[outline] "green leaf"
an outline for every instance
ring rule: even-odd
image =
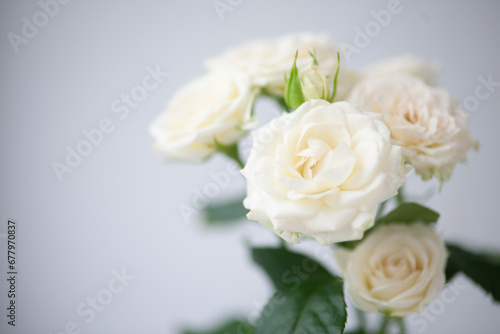
[[[287,82],[285,88],[285,93],[284,97],[287,104],[291,109],[296,109],[305,102],[305,99],[302,90],[302,88],[298,71],[296,64],[297,57],[299,52],[297,51],[291,71]]]
[[[420,205],[416,203],[406,202],[401,204],[395,209],[389,213],[385,216],[378,220],[377,224],[394,223],[411,223],[415,222],[420,221],[427,223],[435,223],[439,217],[438,213],[430,209]]]
[[[311,56],[313,60],[313,64],[317,66],[318,66],[318,62],[316,56],[316,50],[314,47],[313,52],[309,51],[309,55]]]
[[[210,226],[221,225],[237,221],[245,217],[248,211],[243,205],[243,197],[235,200],[223,203],[211,203],[204,207],[203,209],[206,223]]]
[[[316,261],[307,256],[290,251],[285,248],[252,248],[252,259],[264,269],[278,290],[264,307],[256,329],[256,334],[279,333],[343,333],[347,317],[346,308],[341,280],[331,274]]]
[[[304,255],[292,252],[284,248],[252,248],[252,258],[267,274],[272,281],[276,289],[281,290],[289,288],[296,288],[307,279],[322,280],[332,277],[330,273],[316,261]]]
[[[490,254],[475,253],[464,249],[457,245],[448,243],[447,246],[449,253],[446,269],[446,277],[449,282],[457,273],[462,272],[478,285],[486,292],[490,294],[496,302],[500,302],[500,263],[497,256],[494,257]]]
[[[314,280],[307,281],[296,289],[287,289],[283,292],[279,291],[271,298],[262,311],[262,315],[257,324],[255,334],[274,334],[278,333],[287,334],[311,333],[318,334],[339,334],[343,333],[347,317],[342,285],[341,281],[333,278],[319,282]]]
[[[254,334],[254,328],[250,324],[245,321],[234,319],[236,320],[231,320],[219,326],[216,329],[205,331],[185,330],[181,333],[186,334],[237,334],[235,333]]]
[[[354,240],[352,241],[341,242],[334,244],[337,246],[344,248],[351,249],[351,250],[355,248],[362,240]],[[368,232],[367,230],[364,235],[366,236]]]
[[[500,265],[500,253],[496,253],[489,251],[485,251],[485,252],[478,253],[485,259],[491,262],[492,263]]]

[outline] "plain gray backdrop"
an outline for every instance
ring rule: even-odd
[[[175,333],[182,327],[206,328],[232,314],[247,318],[256,314],[273,291],[265,275],[251,263],[246,243],[271,245],[276,239],[256,222],[243,222],[228,229],[206,229],[197,215],[186,222],[178,211],[181,204],[192,205],[195,194],[212,181],[210,173],[226,169],[227,161],[219,156],[202,165],[165,164],[162,158],[152,152],[148,126],[179,87],[204,73],[203,60],[243,41],[304,31],[327,32],[339,43],[354,44],[356,29],[364,30],[376,12],[387,8],[389,1],[310,1],[220,0],[232,8],[219,16],[212,1],[122,1],[73,0],[50,9],[52,16],[39,14],[43,7],[35,0],[0,2],[0,83],[0,147],[1,157],[0,198],[0,277],[1,333],[64,333],[76,326],[84,333]],[[478,101],[477,105],[469,108],[471,133],[482,142],[480,152],[470,152],[468,164],[459,166],[438,195],[436,182],[423,183],[413,176],[407,182],[410,195],[435,192],[425,204],[440,212],[439,231],[446,240],[455,241],[475,249],[500,248],[499,161],[500,87],[491,87],[489,98],[473,100],[481,77],[500,82],[499,1],[448,1],[400,0],[401,11],[356,54],[348,65],[361,69],[372,62],[392,56],[408,53],[441,61],[443,68],[439,81],[459,101]],[[498,333],[500,326],[500,307],[479,289],[462,278],[452,300],[435,304],[424,325],[408,325],[410,333]],[[8,218],[17,222],[17,327],[7,326],[6,234]],[[68,147],[74,149],[86,138],[83,132],[95,129],[107,118],[113,128],[60,183],[52,167],[54,161],[64,163]],[[148,68],[169,73],[123,120],[111,107],[122,94],[130,94],[148,73]],[[244,181],[237,174],[215,199],[219,200],[244,193]],[[24,28],[28,38],[19,43],[25,23],[38,20],[37,32]],[[306,241],[294,249],[314,254],[318,246]],[[258,104],[258,114],[276,108],[267,101]],[[121,282],[114,277],[123,270],[129,276]],[[336,270],[329,257],[322,257],[323,264]],[[98,304],[94,310],[88,304],[94,297]],[[352,315],[349,327],[356,321]]]

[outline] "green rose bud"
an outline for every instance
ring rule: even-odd
[[[313,99],[323,99],[327,100],[329,91],[327,82],[325,76],[321,72],[318,66],[312,64],[307,67],[303,69],[299,72],[300,81],[303,95],[306,101]]]

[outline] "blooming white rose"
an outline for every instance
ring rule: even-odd
[[[312,237],[325,244],[362,238],[364,231],[373,225],[377,204],[395,195],[403,182],[406,168],[402,166],[401,148],[392,144],[389,131],[383,122],[375,120],[359,111],[347,102],[330,103],[323,100],[309,100],[292,113],[286,114],[252,133],[254,143],[247,163],[242,173],[247,179],[247,196],[244,201],[244,206],[249,209],[248,218],[259,222],[290,243],[299,243],[299,234]]]
[[[207,61],[206,66],[210,71],[229,70],[236,70],[243,71],[249,74],[255,86],[261,88],[265,88],[275,95],[283,96],[285,87],[284,75],[289,75],[297,50],[298,54],[296,66],[299,70],[312,63],[312,58],[309,53],[315,52],[319,67],[326,76],[332,81],[337,67],[337,52],[341,51],[339,46],[335,44],[327,34],[302,33],[290,35],[275,39],[252,41],[228,50],[220,56]],[[358,79],[357,73],[353,70],[341,65],[339,72],[337,94],[337,100],[341,100],[346,97],[351,88]]]
[[[427,85],[420,79],[408,76],[394,76],[377,79],[366,79],[359,83],[353,90],[348,100],[361,110],[373,113],[383,118],[391,131],[394,142],[403,147],[403,155],[410,164],[414,166],[417,173],[425,180],[435,177],[442,182],[449,179],[456,163],[467,160],[467,153],[470,148],[478,148],[478,143],[470,134],[468,128],[468,117],[445,90]]]
[[[214,141],[225,145],[229,145],[235,142],[250,129],[256,126],[256,120],[252,115],[252,106],[258,91],[251,87],[250,79],[246,74],[237,72],[233,73],[218,72],[206,75],[193,81],[181,89],[173,98],[168,105],[164,113],[159,116],[150,127],[150,132],[155,139],[154,150],[168,158],[196,162],[200,162],[215,152]]]
[[[355,306],[366,312],[384,312],[394,316],[404,316],[410,314],[422,312],[427,304],[436,298],[444,286],[445,282],[445,268],[447,256],[447,251],[443,241],[431,226],[423,223],[415,223],[410,225],[404,224],[393,224],[379,226],[351,251],[339,248],[334,254],[342,270],[347,289]]]
[[[410,55],[401,56],[387,59],[374,64],[368,68],[364,74],[364,78],[370,78],[374,79],[387,76],[402,75],[410,75],[421,79],[429,84],[434,84],[441,67],[436,61],[432,61],[432,62],[422,58],[418,58]]]

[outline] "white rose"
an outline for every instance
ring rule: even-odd
[[[211,155],[215,151],[214,140],[225,145],[230,145],[237,141],[247,130],[256,126],[256,120],[251,113],[252,107],[257,91],[251,87],[250,80],[246,74],[240,73],[228,73],[219,72],[209,74],[197,79],[180,89],[167,106],[165,112],[158,117],[150,127],[150,132],[155,139],[154,150],[168,158],[194,162],[199,162]]]
[[[427,304],[436,298],[444,286],[445,282],[445,268],[447,256],[447,251],[443,241],[433,228],[423,223],[415,223],[410,225],[404,224],[393,224],[379,226],[371,233],[352,251],[339,248],[334,254],[342,270],[347,289],[355,306],[366,312],[383,312],[388,313],[392,316],[404,316],[410,314],[422,312]]]
[[[445,90],[427,85],[418,78],[407,76],[394,76],[377,79],[366,79],[359,83],[353,90],[348,100],[361,110],[374,113],[383,118],[391,131],[394,142],[403,147],[403,155],[408,162],[415,167],[416,172],[426,181],[434,176],[442,182],[449,179],[456,163],[467,160],[467,153],[471,147],[477,148],[478,144],[468,131],[468,117]]]
[[[310,100],[301,105],[296,111],[286,114],[252,133],[254,143],[247,163],[242,173],[247,179],[247,195],[243,205],[249,209],[248,218],[259,222],[290,243],[299,243],[299,234],[312,237],[325,244],[362,238],[364,231],[373,225],[377,204],[395,195],[403,182],[406,169],[402,165],[401,148],[392,144],[389,131],[383,122],[375,120],[359,111],[347,102],[330,103],[323,100]]]
[[[364,77],[374,79],[387,76],[402,75],[410,75],[421,79],[429,84],[435,83],[437,77],[442,67],[435,61],[432,62],[422,58],[418,58],[409,55],[405,55],[384,60],[374,64],[368,68],[364,74]]]
[[[323,73],[332,81],[337,67],[337,52],[341,51],[339,46],[335,44],[327,34],[302,33],[290,35],[275,39],[248,42],[237,47],[229,49],[220,56],[207,61],[206,66],[210,71],[229,70],[236,70],[243,71],[249,74],[255,86],[261,88],[266,88],[273,94],[280,96],[284,94],[285,82],[284,77],[289,74],[294,61],[295,55],[298,49],[297,66],[299,70],[312,63],[312,58],[309,53],[315,51],[319,66]],[[338,83],[337,100],[344,99],[358,78],[357,73],[341,64],[339,72]]]
[[[305,100],[318,99],[325,99],[325,100],[329,98],[329,86],[324,75],[322,74],[317,65],[311,64],[299,71],[299,76],[302,90]]]

